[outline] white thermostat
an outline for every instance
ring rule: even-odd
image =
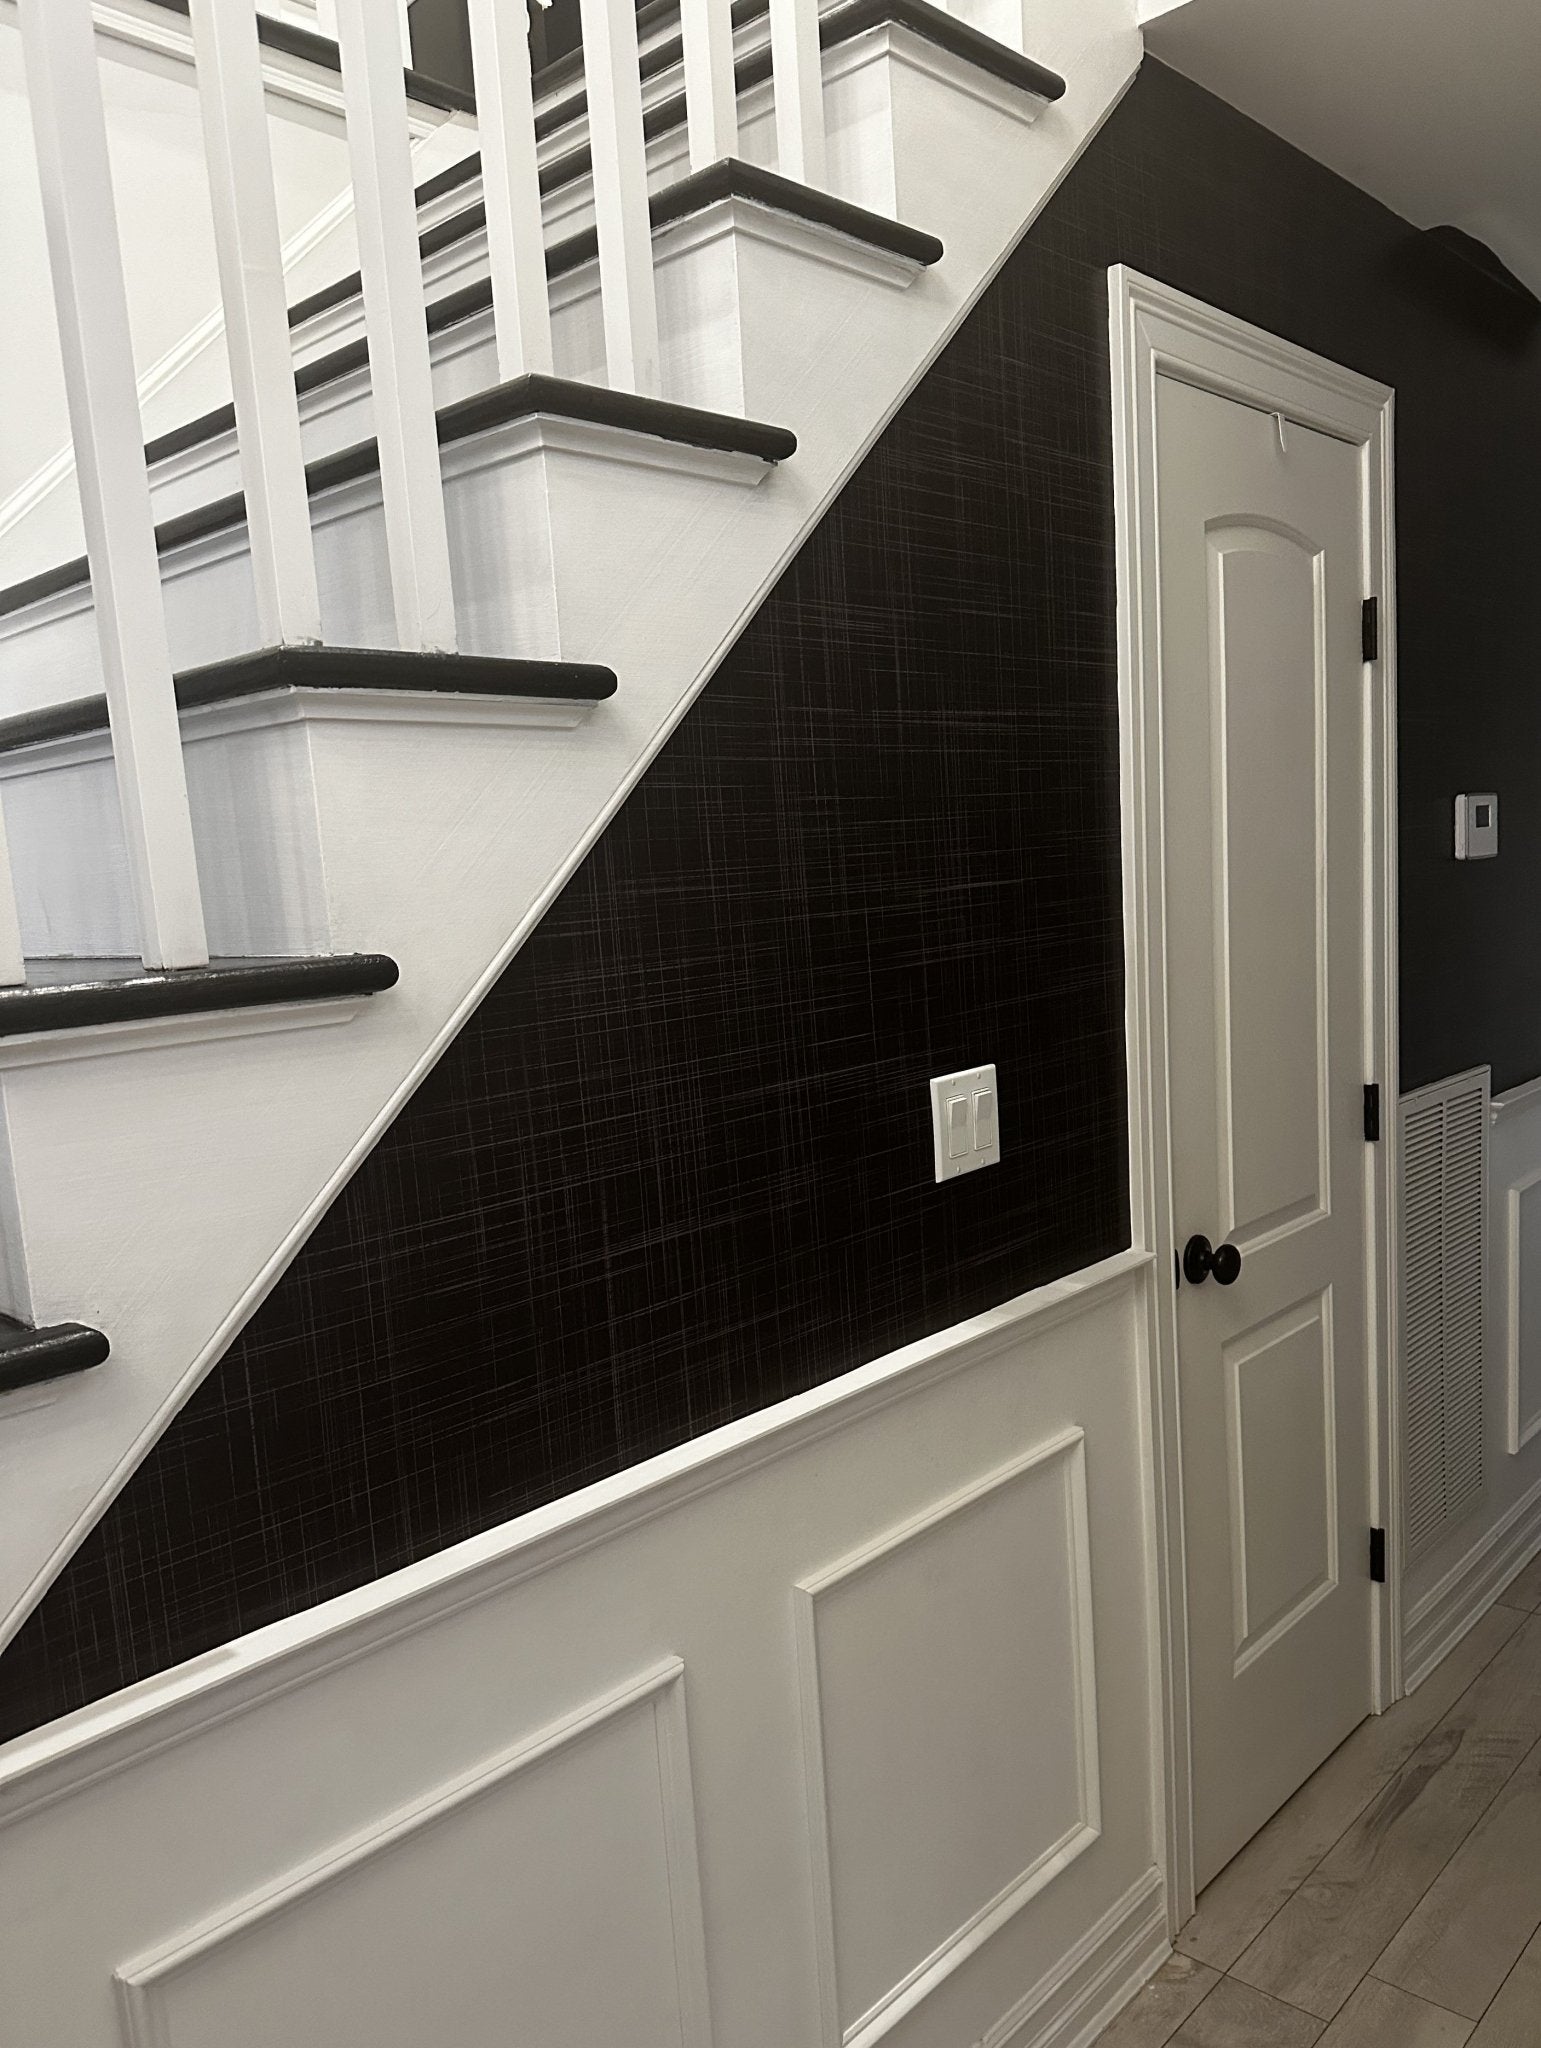
[[[1495,792],[1458,794],[1455,799],[1455,856],[1459,861],[1495,857],[1498,851],[1498,799]]]

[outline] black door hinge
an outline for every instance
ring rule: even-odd
[[[1383,1528],[1375,1527],[1370,1530],[1369,1556],[1370,1576],[1373,1583],[1385,1584],[1387,1576],[1386,1545],[1386,1532]]]
[[[1378,660],[1380,651],[1380,618],[1378,597],[1372,596],[1362,600],[1362,658],[1365,663],[1370,663]]]
[[[1369,1083],[1364,1086],[1363,1097],[1363,1128],[1365,1141],[1369,1143],[1379,1142],[1381,1135],[1381,1098],[1379,1083]]]

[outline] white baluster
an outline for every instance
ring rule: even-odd
[[[252,0],[191,0],[191,15],[240,458],[261,637],[265,643],[316,643],[321,639],[321,618],[287,310],[287,297],[255,13]]]
[[[608,381],[611,388],[657,395],[660,390],[660,361],[634,0],[581,0],[580,11]]]
[[[90,0],[20,0],[20,22],[63,364],[123,823],[143,958],[151,967],[190,967],[208,958],[168,647]]]
[[[681,0],[681,20],[689,150],[693,171],[739,153],[731,0]]]
[[[373,417],[378,441],[387,542],[399,645],[406,650],[454,652],[456,643],[450,560],[439,459],[398,15],[378,0],[337,0],[337,21],[370,365]]]
[[[774,105],[778,171],[783,175],[815,188],[826,183],[826,154],[818,0],[769,0]]]
[[[499,377],[506,382],[527,372],[551,372],[553,364],[531,80],[530,21],[526,0],[470,0],[469,15]]]

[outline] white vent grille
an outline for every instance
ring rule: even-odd
[[[1405,1541],[1407,1559],[1412,1562],[1477,1503],[1483,1480],[1483,1306],[1489,1070],[1484,1066],[1403,1097],[1401,1104]]]

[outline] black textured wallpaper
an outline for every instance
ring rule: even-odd
[[[818,530],[547,919],[0,1662],[0,1732],[11,1734],[969,1315],[1127,1242],[1106,268],[1123,260],[1400,387],[1406,1081],[1492,1057],[1500,1084],[1541,1070],[1541,947],[1517,943],[1541,845],[1541,742],[1535,619],[1516,616],[1541,552],[1541,400],[1535,347],[1402,221],[1184,81],[1152,64]],[[991,1059],[999,1066],[1004,1155],[1001,1167],[938,1189],[931,1180],[926,1078]],[[1510,791],[1501,861],[1456,872],[1434,814],[1462,784]]]

